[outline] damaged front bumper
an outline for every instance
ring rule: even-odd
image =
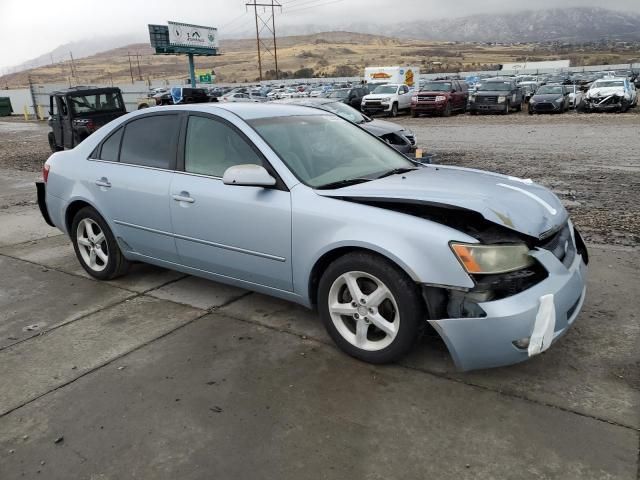
[[[584,104],[584,109],[587,111],[599,112],[618,111],[623,110],[626,105],[626,100],[624,96],[612,95],[607,97],[602,97],[586,98]]]
[[[582,306],[586,291],[587,259],[577,253],[570,266],[565,266],[550,250],[536,249],[530,253],[549,272],[547,277],[527,290],[502,299],[477,304],[487,316],[467,318],[451,318],[429,321],[444,340],[458,369],[467,370],[496,367],[521,362],[548,349],[550,345],[567,331],[576,318]]]

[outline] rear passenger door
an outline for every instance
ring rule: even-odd
[[[180,125],[180,116],[177,112],[145,115],[135,118],[113,132],[99,147],[87,186],[94,192],[97,205],[110,222],[115,235],[123,249],[143,256],[176,263],[178,259],[171,227],[169,190],[175,167]]]

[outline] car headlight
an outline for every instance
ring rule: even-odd
[[[506,97],[504,96],[499,96],[498,99],[498,103],[504,103],[506,101]]]
[[[439,96],[441,95],[437,96],[436,95],[435,100],[437,102],[441,102],[446,100],[446,96]]]
[[[530,104],[534,104],[536,103],[536,99],[532,97],[529,101]]]
[[[416,102],[418,101],[418,97],[416,96],[412,96],[411,99],[412,102]]]
[[[564,98],[559,97],[561,98],[556,98],[558,99],[554,100],[554,102],[559,104],[562,103],[563,99]]]
[[[519,270],[527,267],[533,264],[534,260],[529,254],[529,248],[524,244],[496,245],[462,244],[464,243],[451,243],[450,245],[454,253],[465,269],[468,273],[477,274],[493,274],[504,273]]]
[[[383,102],[388,102],[392,99],[389,97],[385,97],[380,99],[382,103]]]

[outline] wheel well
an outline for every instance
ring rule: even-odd
[[[70,233],[73,220],[75,216],[82,208],[86,207],[90,207],[92,206],[88,203],[80,200],[76,200],[69,205],[65,213],[65,225],[68,233]]]
[[[317,297],[319,281],[325,271],[331,263],[340,257],[353,252],[365,252],[382,257],[391,262],[403,271],[407,272],[399,265],[390,258],[370,249],[359,247],[340,247],[326,253],[317,260],[312,269],[309,281],[309,298],[312,305],[317,305]]]

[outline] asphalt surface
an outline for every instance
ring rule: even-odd
[[[380,367],[364,364],[342,354],[331,344],[315,313],[286,302],[150,266],[136,265],[128,276],[109,283],[91,280],[78,265],[68,238],[43,223],[35,206],[33,184],[37,162],[9,165],[5,140],[13,128],[0,121],[0,436],[0,478],[93,479],[325,478],[554,479],[637,479],[640,418],[640,324],[634,300],[640,285],[640,257],[634,245],[590,244],[591,259],[587,300],[573,328],[552,349],[522,365],[467,373],[456,372],[441,340],[429,336],[400,364]],[[545,130],[526,138],[548,138],[555,130],[534,117],[535,127],[524,127],[528,117],[478,117],[486,132],[469,139],[470,116],[447,119],[399,119],[417,132],[420,144],[453,164],[452,143],[463,153],[484,143],[481,158],[510,168],[511,156],[489,138],[533,128]],[[519,157],[519,169],[541,170],[539,150],[524,149]],[[609,146],[609,156],[632,155],[618,143]],[[30,142],[43,137],[43,126],[28,127]],[[625,125],[627,116],[610,116]],[[583,204],[589,215],[596,204]],[[630,201],[625,192],[617,192],[621,200]],[[471,163],[469,153],[461,161]]]

